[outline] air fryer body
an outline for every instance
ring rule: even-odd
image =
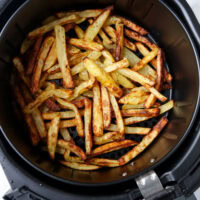
[[[18,9],[8,22],[2,31],[0,42],[0,78],[1,82],[0,87],[0,122],[3,134],[11,148],[15,151],[20,158],[25,161],[30,170],[35,170],[39,173],[41,173],[41,177],[46,176],[51,180],[78,186],[104,186],[113,183],[117,184],[130,179],[134,178],[140,174],[160,166],[165,161],[171,162],[170,157],[178,148],[183,139],[190,136],[190,130],[197,114],[199,95],[199,67],[198,58],[195,47],[186,29],[181,22],[162,1],[154,0],[137,0],[133,1],[127,0],[100,0],[96,1],[90,0],[75,0],[71,1],[59,0],[56,1],[52,0],[29,0]],[[134,160],[134,165],[128,164],[124,166],[110,169],[104,169],[92,172],[87,172],[75,170],[61,166],[57,163],[52,162],[45,156],[40,154],[37,149],[33,149],[28,141],[27,133],[23,130],[23,123],[18,121],[13,111],[12,102],[12,97],[10,87],[10,76],[12,68],[12,57],[18,54],[20,44],[28,32],[35,27],[46,17],[58,11],[63,11],[71,9],[80,9],[105,7],[112,4],[115,4],[115,9],[118,14],[131,19],[135,21],[146,28],[159,45],[165,52],[169,69],[173,76],[173,89],[170,93],[169,97],[174,99],[175,103],[175,108],[168,114],[169,124],[155,141],[149,148]],[[122,176],[126,171],[126,177]],[[156,162],[151,163],[152,159]]]

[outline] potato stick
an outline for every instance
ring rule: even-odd
[[[157,108],[154,108],[150,109],[131,109],[121,110],[121,113],[124,118],[125,115],[125,117],[129,116],[144,117],[153,117],[159,115],[160,111],[161,110]]]
[[[84,31],[79,27],[81,26],[76,25],[74,28],[75,32],[79,39],[83,39],[84,37]]]
[[[52,160],[56,159],[55,158],[55,154],[57,141],[59,128],[60,118],[60,117],[58,114],[51,122],[48,131],[47,143],[49,155]]]
[[[56,16],[60,18],[62,18],[66,16],[68,16],[74,14],[75,14],[81,17],[86,18],[94,17],[94,18],[98,16],[103,10],[101,9],[88,9],[86,10],[80,11],[76,11],[60,12],[56,13]]]
[[[110,98],[111,104],[115,114],[116,120],[118,127],[119,133],[123,135],[124,133],[125,127],[124,129],[124,124],[120,109],[118,104],[114,96],[114,94],[113,96],[110,92]]]
[[[109,26],[104,26],[103,30],[104,28],[104,30],[111,39],[112,41],[116,43],[117,40],[116,35],[116,31],[113,27]]]
[[[103,158],[92,158],[88,160],[87,159],[87,163],[92,164],[99,166],[106,167],[116,167],[120,166],[120,164],[118,160],[107,159]]]
[[[103,87],[102,85],[101,88],[101,98],[102,104],[103,120],[103,127],[105,128],[110,126],[111,120],[111,107],[109,94],[107,88]]]
[[[83,81],[85,81],[89,80],[89,75],[87,71],[88,70],[85,70],[79,73],[79,79]]]
[[[83,59],[89,55],[90,51],[85,51],[87,52],[81,52],[70,57],[69,60],[70,66],[74,66],[80,63],[80,61],[81,63]]]
[[[93,92],[91,91],[87,91],[83,93],[82,94],[82,95],[89,98],[93,98]]]
[[[24,69],[24,67],[22,63],[20,58],[19,57],[15,57],[13,60],[13,63],[19,75],[19,76],[24,83],[25,83],[28,88],[30,88],[30,80],[29,78],[25,76]]]
[[[92,151],[91,156],[94,156],[92,157],[96,156],[106,153],[117,150],[124,148],[126,148],[130,146],[136,145],[137,143],[137,142],[130,140],[121,140],[123,141],[110,142],[112,143],[105,144],[96,148]]]
[[[83,108],[84,106],[84,101],[85,97],[81,96],[78,97],[74,100],[71,102],[74,104],[79,108]]]
[[[110,25],[115,25],[117,23],[121,23],[121,19],[119,17],[115,16],[109,16],[104,24],[104,27],[106,27]]]
[[[50,67],[47,71],[48,74],[54,74],[58,72],[60,72],[60,66],[57,64],[53,65],[55,66]]]
[[[156,57],[158,53],[158,49],[155,49],[153,50],[144,57],[143,56],[143,60],[142,58],[137,64],[132,67],[133,70],[138,71],[144,67],[144,66]]]
[[[69,109],[73,110],[75,114],[75,118],[77,122],[77,132],[80,137],[83,137],[84,135],[84,129],[82,120],[81,115],[79,111],[75,105],[71,103],[61,99],[62,98],[56,98],[56,101],[60,104],[64,106]]]
[[[29,48],[30,50],[30,48],[34,43],[36,41],[26,38],[25,38],[21,45],[20,50],[20,52],[22,55],[26,53]]]
[[[114,26],[116,26],[116,43],[115,56],[115,60],[118,61],[122,59],[122,54],[124,43],[124,37],[123,24],[119,23],[118,23]]]
[[[71,156],[69,155],[70,151],[65,151],[64,156],[64,160],[69,162],[76,163],[84,163],[84,161],[79,157],[75,156]]]
[[[56,63],[57,57],[56,45],[56,41],[54,41],[53,46],[52,44],[51,50],[50,50],[45,62],[43,69],[43,71],[46,71],[50,68]]]
[[[71,16],[67,16],[63,18],[56,20],[50,23],[36,29],[32,31],[28,34],[28,38],[35,38],[48,32],[52,30],[53,30],[56,25],[64,25],[70,23],[75,22],[80,18],[76,15],[69,15]]]
[[[90,171],[100,169],[101,167],[96,165],[92,165],[84,163],[69,162],[65,161],[59,161],[60,163],[64,165],[73,169],[86,171]]]
[[[168,101],[168,102],[164,104],[159,107],[160,111],[160,114],[162,114],[168,111],[174,107],[174,102],[175,101],[172,100]]]
[[[128,38],[124,38],[124,46],[133,51],[136,51],[137,49],[135,44],[127,39]]]
[[[124,155],[119,159],[120,164],[123,165],[127,163],[134,158],[140,153],[144,151],[154,140],[166,125],[168,121],[166,117],[162,117],[153,128],[151,132],[143,138],[141,142],[130,151]]]
[[[57,143],[58,146],[66,149],[69,150],[78,156],[83,160],[87,159],[86,158],[86,156],[82,149],[74,144],[70,142],[62,140],[63,139],[59,139]]]
[[[152,117],[130,117],[128,118],[124,118],[124,124],[126,125],[130,125],[142,122],[147,120],[151,118]]]
[[[152,128],[138,127],[133,127],[125,126],[125,134],[133,134],[144,135],[148,134],[151,129]],[[118,131],[118,126],[116,124],[112,124],[107,128],[106,129],[106,130],[111,131],[116,131],[114,132]]]
[[[143,103],[141,104],[134,105],[128,104],[122,105],[122,110],[129,109],[141,109],[145,108],[145,104]],[[158,108],[160,105],[160,103],[156,103],[151,107]]]
[[[96,82],[93,88],[93,132],[95,136],[102,136],[103,134],[103,116],[102,109],[101,94],[99,84]]]
[[[29,134],[32,145],[34,146],[39,145],[37,144],[41,141],[40,140],[37,129],[34,123],[31,115],[29,114],[24,113],[24,119],[29,130]],[[22,109],[22,111],[25,106],[25,102],[23,97],[21,93],[20,94],[20,89],[19,87],[15,85],[14,87],[14,91],[16,99],[21,109]]]
[[[51,80],[62,79],[63,77],[62,73],[60,72],[58,72],[54,74],[50,74],[47,79],[47,80]]]
[[[76,119],[72,119],[68,120],[63,120],[60,122],[60,126],[58,127],[63,128],[75,127],[77,123]],[[49,128],[50,124],[49,122],[47,123],[46,124],[47,130]]]
[[[86,153],[87,155],[91,154],[93,143],[92,132],[91,128],[92,114],[92,102],[87,98],[85,98],[84,101],[85,105],[84,120],[85,137],[85,145]]]
[[[39,134],[39,135],[41,139],[45,139],[47,135],[47,133],[44,121],[43,120],[40,112],[39,109],[35,109],[31,114],[32,114],[32,117]],[[28,103],[32,102],[33,98],[32,99],[31,95],[25,85],[22,85],[21,88],[23,93],[24,99],[25,97],[25,102]]]
[[[125,58],[121,60],[105,67],[104,70],[109,73],[110,72],[114,71],[121,68],[125,68],[129,66],[129,62],[127,58]]]
[[[71,45],[67,45],[67,53],[71,56],[75,55],[76,54],[80,53],[80,49],[76,47]]]
[[[57,97],[63,98],[65,99],[69,98],[72,94],[72,91],[71,90],[63,89],[56,89],[54,90],[46,90],[41,93],[34,101],[30,103],[26,106],[25,105],[24,112],[26,113],[30,113],[35,109],[38,107],[45,101],[49,98],[55,95]]]
[[[116,71],[123,75],[127,77],[136,82],[140,83],[142,85],[148,84],[148,85],[152,86],[156,83],[143,75],[130,69],[125,68],[127,69],[119,69]]]
[[[95,76],[100,83],[104,86],[107,87],[110,92],[117,97],[118,97],[122,96],[122,92],[123,93],[121,89],[114,81],[109,74],[107,74],[104,70],[99,67],[91,60],[87,58],[85,58],[84,61],[84,65],[85,67],[91,75]]]
[[[82,49],[87,50],[102,51],[104,47],[102,47],[104,46],[100,44],[92,41],[87,41],[83,39],[71,38],[68,41],[68,43]]]
[[[103,43],[112,44],[112,40],[108,37],[102,29],[99,31],[99,34],[103,41]]]
[[[67,128],[60,128],[60,133],[65,141],[70,141],[68,142],[74,143],[74,141],[69,132]]]
[[[115,141],[124,139],[124,136],[118,132],[114,131],[116,132],[110,132],[106,133],[105,132],[103,136],[99,137],[94,136],[93,138],[95,146],[96,145],[100,145]],[[118,130],[117,124],[116,127]]]
[[[56,43],[57,55],[59,64],[63,78],[63,83],[65,88],[73,88],[74,86],[74,85],[71,73],[71,69],[70,69],[67,57],[66,43],[65,34],[64,28],[58,25],[54,27],[56,38]]]
[[[144,35],[148,34],[148,31],[143,28],[139,26],[133,22],[123,17],[119,17],[124,25],[133,30],[134,31],[138,32],[139,34]]]
[[[34,93],[38,91],[39,87],[40,80],[42,71],[44,66],[45,59],[46,59],[50,49],[54,41],[54,38],[50,36],[51,37],[47,37],[42,44],[40,51],[38,54],[35,66],[33,71],[32,84],[32,92]]]
[[[60,111],[60,109],[59,105],[57,105],[52,99],[48,99],[45,101],[45,105],[47,105],[47,107],[48,107],[50,111]]]

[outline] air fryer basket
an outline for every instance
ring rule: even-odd
[[[175,150],[186,135],[189,134],[189,130],[195,118],[198,103],[199,91],[199,70],[194,47],[186,30],[178,19],[161,1],[155,0],[116,0],[99,0],[95,1],[91,0],[75,0],[71,1],[59,0],[56,1],[52,0],[29,0],[16,12],[8,22],[2,32],[0,40],[0,81],[1,79],[0,90],[1,95],[0,104],[0,122],[3,133],[12,147],[16,150],[21,157],[27,161],[30,165],[46,175],[61,181],[73,184],[103,184],[116,181],[122,181],[134,177],[145,170],[149,170],[160,164],[166,158]],[[10,74],[12,66],[11,61],[13,56],[17,54],[21,42],[24,38],[26,33],[38,25],[41,20],[57,11],[72,9],[79,9],[104,7],[111,4],[115,4],[115,10],[121,15],[134,20],[149,30],[151,34],[158,42],[159,46],[164,49],[169,67],[174,79],[172,97],[175,101],[175,108],[169,113],[169,123],[162,133],[149,148],[134,160],[134,165],[127,164],[121,167],[90,172],[79,171],[64,167],[51,161],[40,153],[37,149],[33,149],[28,141],[27,134],[23,132],[23,127],[16,118],[13,111],[10,88],[9,86]],[[121,176],[126,171],[126,177]],[[146,123],[149,127],[153,124]]]

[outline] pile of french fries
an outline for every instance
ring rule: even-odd
[[[115,167],[125,165],[148,147],[166,125],[168,121],[165,116],[160,118],[154,127],[140,127],[136,124],[156,117],[170,110],[174,105],[173,100],[169,100],[160,92],[171,88],[172,76],[165,68],[163,51],[147,38],[148,31],[129,20],[123,17],[115,15],[112,6],[102,9],[95,9],[79,11],[59,12],[54,16],[50,16],[42,22],[42,26],[30,32],[22,43],[19,56],[13,59],[14,68],[12,79],[13,90],[27,126],[29,135],[33,146],[40,145],[42,151],[48,151],[49,156],[53,161],[56,157],[62,165],[79,170],[96,170],[103,167]],[[103,154],[132,146],[134,148],[118,159],[101,158]],[[85,148],[81,149],[75,142],[69,130],[70,127],[76,127],[77,134],[85,143]],[[129,134],[142,135],[143,139],[139,142],[126,138]],[[62,155],[62,160],[57,155]]]

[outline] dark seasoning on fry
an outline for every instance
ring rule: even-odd
[[[21,45],[20,56],[13,58],[13,64],[15,69],[13,74],[14,78],[13,91],[23,115],[24,120],[27,126],[30,139],[33,146],[40,146],[42,151],[47,151],[50,159],[59,161],[62,165],[79,170],[95,170],[105,167],[115,167],[123,165],[129,162],[148,147],[160,133],[168,121],[165,116],[157,117],[173,108],[174,102],[163,95],[162,91],[172,87],[172,77],[165,67],[162,50],[147,38],[148,31],[131,21],[123,17],[115,15],[113,5],[103,9],[93,9],[89,10],[61,12],[49,17],[42,22],[42,26],[28,33],[27,37]],[[110,152],[126,148],[130,150],[120,157],[111,159],[105,156]],[[69,130],[74,127],[76,128],[77,135],[85,146],[77,144]],[[155,126],[151,127],[142,126],[142,122],[156,117],[157,122]],[[135,141],[132,136],[138,136],[141,140]]]

